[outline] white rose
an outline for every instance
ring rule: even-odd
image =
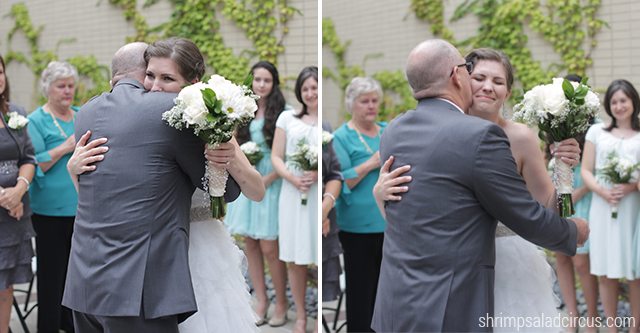
[[[599,109],[600,103],[600,101],[598,97],[594,92],[590,91],[589,91],[585,97],[585,105],[590,109]]]
[[[11,112],[7,115],[9,116],[8,126],[13,129],[20,129],[27,125],[29,120],[25,117],[21,115],[16,112]]]
[[[551,85],[546,85],[542,86],[541,93],[538,97],[544,110],[545,111],[555,116],[560,116],[565,110],[566,105],[569,103],[565,96],[561,86],[558,86],[556,83]]]
[[[201,89],[205,89],[206,85],[202,83],[197,83],[186,87],[181,90],[177,98],[177,103],[181,103],[184,107],[183,111],[185,120],[189,125],[200,124],[204,124],[208,111],[203,99]]]

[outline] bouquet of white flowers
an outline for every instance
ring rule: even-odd
[[[333,134],[327,131],[324,131],[323,129],[322,136],[322,146],[324,146],[330,142],[333,138]]]
[[[257,109],[256,101],[258,97],[248,88],[253,78],[248,77],[243,85],[237,85],[219,75],[212,75],[208,82],[199,82],[188,86],[182,89],[175,100],[176,105],[170,110],[163,113],[162,118],[171,126],[180,130],[187,128],[192,129],[195,134],[208,144],[214,145],[227,142],[232,138],[235,128],[249,122],[254,116]],[[212,217],[221,219],[225,214],[224,194],[228,175],[227,171],[206,165],[205,186],[210,196]]]
[[[9,128],[16,130],[19,130],[23,128],[28,124],[29,120],[25,117],[16,112],[9,112],[4,118],[5,122]]]
[[[625,156],[621,157],[613,150],[607,157],[607,159],[603,167],[596,172],[601,176],[603,180],[611,184],[625,184],[637,180],[638,176],[638,171],[640,167],[640,163],[634,162],[632,159]],[[611,216],[613,220],[617,219],[617,206],[613,205],[611,208]]]
[[[573,82],[560,78],[554,78],[552,84],[539,85],[525,93],[523,100],[514,106],[514,120],[522,122],[531,127],[537,126],[539,130],[539,136],[544,141],[547,134],[556,144],[563,140],[575,137],[579,134],[583,133],[589,128],[591,119],[593,119],[599,110],[600,102],[597,95],[586,84],[586,77],[581,83]],[[573,215],[573,204],[571,200],[571,194],[573,190],[573,173],[569,165],[558,158],[554,164],[553,179],[558,195],[558,203],[560,215],[566,217]]]
[[[317,170],[318,164],[318,152],[316,147],[308,144],[306,140],[302,139],[297,144],[296,149],[293,153],[288,156],[288,160],[290,164],[299,169],[303,171],[313,171]],[[301,204],[306,206],[308,197],[307,193],[302,193],[301,198]]]
[[[248,141],[239,146],[242,152],[243,152],[248,159],[251,164],[255,166],[263,158],[263,154],[259,145],[256,143],[252,141]]]

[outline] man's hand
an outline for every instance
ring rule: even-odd
[[[576,224],[577,230],[577,245],[578,247],[583,246],[587,239],[590,231],[587,221],[583,219],[579,218],[568,218]]]
[[[87,131],[80,139],[75,146],[75,149],[67,164],[67,168],[71,176],[72,175],[78,175],[88,171],[92,171],[96,169],[96,167],[93,163],[98,162],[104,159],[104,154],[108,151],[109,147],[103,146],[107,141],[106,137],[93,140],[87,144],[88,139],[91,135],[91,131]]]

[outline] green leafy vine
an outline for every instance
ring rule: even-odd
[[[335,71],[327,67],[323,67],[323,77],[334,81],[338,86],[344,98],[344,91],[352,79],[357,76],[365,76],[365,72],[361,66],[353,65],[348,65],[345,59],[346,53],[351,41],[342,42],[336,32],[334,24],[332,20],[328,18],[324,18],[322,28],[322,44],[329,48],[335,59],[337,69]],[[370,75],[381,84],[384,94],[380,109],[379,115],[380,119],[390,120],[399,113],[415,107],[416,103],[409,91],[403,71],[381,71]],[[344,106],[341,104],[341,110],[344,111]]]
[[[444,5],[442,1],[424,0],[411,0],[411,9],[415,12],[416,17],[429,23],[431,31],[435,36],[440,36],[444,39],[451,40],[451,42],[454,38],[453,32],[445,26],[444,13]]]
[[[209,69],[232,80],[242,80],[246,75],[251,61],[256,58],[269,61],[277,65],[279,56],[284,53],[283,38],[289,33],[288,22],[299,11],[288,4],[288,0],[247,0],[243,1],[231,0],[169,0],[173,5],[173,11],[170,21],[156,27],[150,27],[137,9],[135,0],[109,0],[110,3],[122,9],[126,20],[133,21],[136,32],[135,36],[128,37],[129,42],[133,40],[150,42],[161,37],[178,36],[189,38],[197,44],[205,57]],[[246,36],[253,44],[253,49],[244,51],[239,55],[234,53],[230,47],[225,46],[224,40],[220,32],[220,23],[216,16],[219,12],[245,32]],[[151,6],[159,0],[147,0],[143,6]]]
[[[548,0],[543,3],[539,0],[465,0],[455,10],[451,20],[456,21],[470,14],[474,15],[480,20],[477,34],[465,40],[456,41],[452,32],[445,25],[443,0],[411,0],[411,7],[417,18],[428,23],[434,36],[448,40],[463,50],[480,47],[489,47],[501,50],[509,57],[515,70],[520,89],[513,89],[512,102],[522,97],[523,92],[564,72],[574,73],[584,76],[587,70],[592,64],[591,51],[597,44],[596,36],[606,23],[596,16],[602,0]],[[323,76],[334,80],[343,91],[351,78],[364,72],[361,67],[346,64],[345,57],[350,42],[340,42],[332,21],[326,17],[323,21],[323,46],[327,46],[336,59],[337,67],[336,73],[328,68],[323,68]],[[381,109],[382,116],[388,119],[416,104],[410,101],[410,92],[403,75],[400,71],[394,72],[385,71],[372,75],[381,82],[385,91],[385,104]],[[552,64],[547,69],[535,58],[528,47],[527,27],[538,33],[550,44],[560,57],[561,62]],[[392,99],[387,99],[387,91],[391,92]]]
[[[11,42],[16,33],[22,32],[26,38],[29,46],[30,57],[25,53],[12,50],[9,42],[9,49],[5,58],[7,65],[14,61],[26,65],[33,73],[35,77],[33,86],[35,92],[38,84],[39,76],[51,61],[58,60],[57,50],[59,45],[63,43],[70,43],[75,40],[69,39],[65,39],[58,41],[55,50],[41,50],[39,46],[39,38],[43,29],[42,26],[37,27],[33,25],[27,8],[22,2],[12,5],[8,16],[14,19],[15,23],[8,33],[8,41]],[[71,64],[75,66],[80,77],[74,99],[74,104],[81,105],[90,98],[108,89],[109,71],[108,67],[98,64],[97,59],[93,56],[76,56],[66,60]],[[44,101],[43,97],[38,97],[37,102],[42,104]]]

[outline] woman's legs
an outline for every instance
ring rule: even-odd
[[[371,325],[376,296],[382,256],[382,249],[384,233],[362,234],[340,231],[339,236],[343,249],[344,264],[346,285],[346,300],[347,332],[372,332]]]
[[[305,301],[307,278],[307,272],[308,270],[306,265],[298,265],[291,263],[288,267],[289,280],[296,309],[296,322],[293,331],[295,333],[304,333],[306,328],[306,312]]]
[[[617,315],[617,307],[619,288],[619,281],[616,279],[610,279],[601,275],[599,278],[599,286],[600,292],[605,314],[606,317],[613,321]],[[608,330],[610,332],[617,332],[617,328],[613,327],[609,327]]]
[[[10,287],[1,291],[0,292],[0,333],[8,333],[11,314],[11,307],[13,303],[13,287]]]
[[[275,320],[280,322],[280,319],[285,317],[288,306],[288,302],[286,296],[286,267],[285,263],[279,260],[279,255],[278,240],[259,240],[261,252],[266,259],[269,266],[269,270],[271,274],[276,296],[276,306],[272,317],[277,319]]]
[[[598,296],[598,282],[596,277],[590,273],[590,263],[589,254],[577,254],[573,259],[573,264],[578,274],[580,279],[587,308],[587,324],[593,325],[595,319],[599,316],[597,308]],[[592,327],[588,327],[585,332],[596,332],[596,328]]]
[[[556,263],[556,270],[561,293],[568,315],[574,319],[570,323],[572,324],[568,328],[575,332],[576,319],[580,316],[577,309],[574,272],[574,268],[572,258],[561,253],[555,251]]]
[[[249,237],[245,237],[245,254],[247,258],[249,275],[253,286],[255,296],[257,300],[257,305],[255,311],[260,318],[259,321],[263,320],[267,314],[269,303],[267,298],[264,274],[264,270],[263,257],[260,245],[260,241]]]
[[[629,285],[629,297],[631,308],[631,313],[634,319],[633,321],[634,327],[629,328],[629,333],[636,333],[640,332],[640,279],[636,279],[628,281]]]
[[[37,275],[38,307],[38,333],[56,332],[60,329],[70,332],[74,330],[73,325],[72,312],[61,304],[65,283],[73,230],[74,217],[57,217],[34,214],[32,220],[36,235]]]

